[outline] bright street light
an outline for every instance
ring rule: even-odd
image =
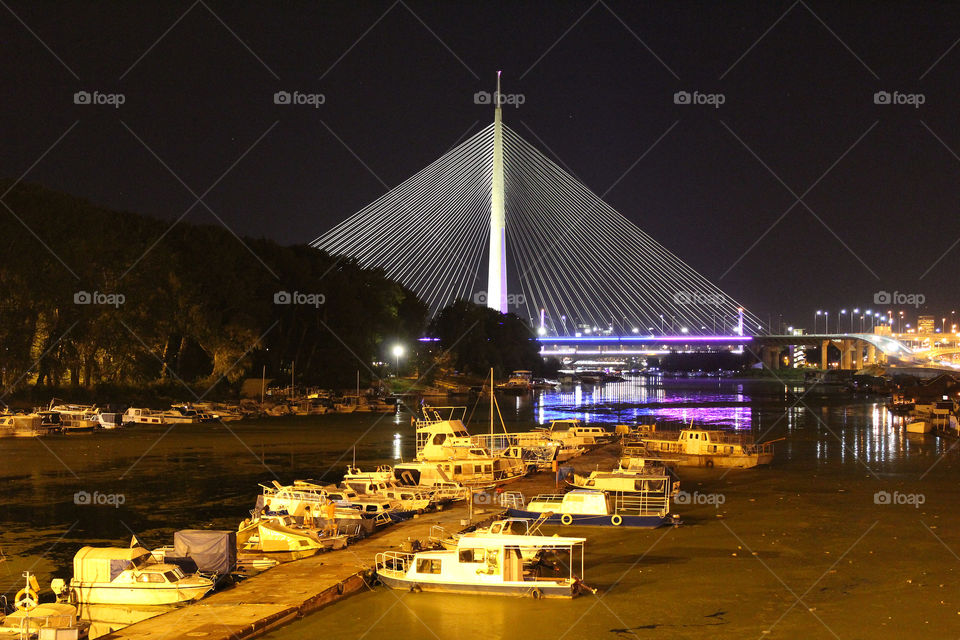
[[[399,377],[399,362],[400,358],[404,355],[405,350],[403,346],[399,344],[397,344],[392,347],[392,353],[396,360],[396,377]]]

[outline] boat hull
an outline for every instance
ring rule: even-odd
[[[71,588],[75,601],[84,604],[145,605],[162,605],[182,603],[201,599],[210,589],[212,585],[181,586],[171,585],[158,588],[154,586],[145,588],[128,585],[94,584],[72,584]]]
[[[419,590],[426,592],[436,592],[472,595],[533,596],[534,590],[539,590],[539,597],[550,598],[573,598],[577,593],[577,585],[569,582],[560,583],[549,581],[495,584],[472,584],[448,582],[426,582],[388,575],[387,572],[378,572],[378,576],[381,582],[392,589]]]
[[[609,515],[552,513],[554,514],[539,521],[545,524],[568,526],[615,527],[645,528],[656,528],[666,523],[669,515]],[[508,517],[537,519],[544,517],[542,512],[513,509],[507,509]]]

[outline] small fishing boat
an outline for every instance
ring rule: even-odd
[[[925,434],[933,432],[933,426],[931,422],[927,421],[915,421],[906,425],[906,430],[908,433]]]
[[[188,602],[202,598],[214,585],[213,581],[199,575],[185,575],[178,566],[155,561],[150,551],[142,547],[120,548],[112,547],[100,548],[84,546],[74,556],[74,576],[67,585],[62,579],[55,579],[50,585],[59,598],[68,598],[75,603],[130,605],[162,605]]]
[[[667,523],[670,518],[670,498],[672,486],[665,480],[659,486],[648,491],[634,492],[608,492],[593,490],[576,489],[564,494],[542,494],[535,497],[522,508],[511,508],[506,511],[510,517],[529,518],[542,518],[544,524],[560,524],[566,526],[618,526],[648,528],[655,528]]]
[[[584,538],[517,535],[478,534],[459,538],[455,549],[434,550],[411,553],[392,551],[378,553],[375,559],[377,575],[384,584],[393,589],[468,594],[530,596],[537,598],[572,598],[585,588],[582,584]],[[524,561],[522,550],[535,549],[538,555],[549,553],[560,557],[557,563],[530,563]],[[567,567],[564,573],[556,571],[561,567]],[[574,573],[574,567],[579,568],[579,574]]]

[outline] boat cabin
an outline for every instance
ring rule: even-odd
[[[393,588],[472,594],[529,595],[536,597],[573,597],[577,593],[583,572],[583,552],[584,538],[485,534],[478,533],[474,535],[461,537],[455,549],[426,551],[413,554],[393,551],[379,553],[376,557],[376,568],[381,581]],[[541,572],[539,563],[525,561],[523,551],[532,548],[540,552],[554,553],[563,558],[559,565],[567,568],[566,575],[554,573],[552,563],[549,572]],[[574,567],[579,568],[579,574],[574,574]]]

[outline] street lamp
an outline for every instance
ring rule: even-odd
[[[814,329],[813,331],[814,335],[817,331],[818,321],[818,316],[822,315],[822,311],[821,310],[817,310],[815,315],[814,318]],[[825,333],[829,332],[825,329]]]
[[[825,312],[824,310],[825,320],[825,333],[829,335],[829,312],[827,309]]]
[[[844,309],[841,309],[839,315],[838,313],[837,322],[837,331],[839,334],[842,330],[841,323],[842,315],[846,314],[848,310]]]
[[[396,372],[395,376],[399,378],[399,361],[405,350],[403,346],[399,344],[397,344],[392,347],[392,353],[396,360]]]

